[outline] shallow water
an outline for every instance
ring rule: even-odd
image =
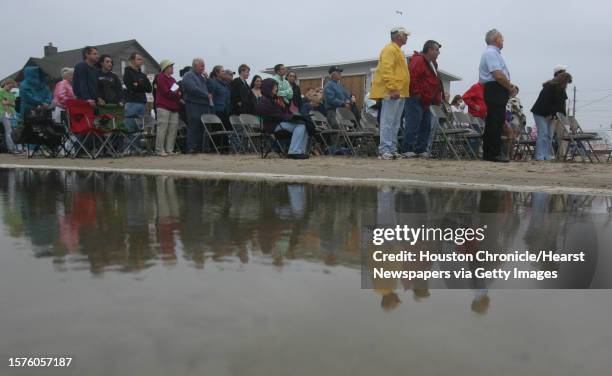
[[[398,301],[388,304],[379,290],[361,290],[360,259],[361,229],[368,217],[387,220],[397,213],[437,213],[456,212],[495,213],[503,217],[501,243],[522,246],[534,242],[533,230],[551,234],[546,241],[561,242],[568,239],[567,219],[588,218],[598,237],[600,259],[610,259],[610,199],[603,197],[427,189],[366,188],[203,180],[131,175],[54,171],[0,170],[0,354],[4,359],[0,374],[123,375],[266,375],[480,375],[609,375],[612,349],[612,293],[608,290],[489,290],[486,300],[471,290],[439,290],[395,289]],[[11,369],[6,366],[11,356],[73,356],[70,369]],[[594,278],[608,278],[609,271],[596,269]]]

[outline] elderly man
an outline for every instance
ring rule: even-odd
[[[425,158],[429,157],[428,149],[431,127],[431,120],[430,105],[436,105],[441,103],[443,91],[442,84],[438,76],[438,69],[437,58],[440,53],[441,46],[437,41],[429,40],[424,45],[421,53],[415,52],[410,60],[409,69],[411,79],[410,84],[410,97],[406,99],[404,124],[405,128],[403,143],[404,156],[408,158],[417,156]]]
[[[409,97],[410,75],[407,64],[406,58],[401,49],[410,34],[404,27],[397,27],[390,30],[391,42],[382,49],[374,77],[370,97],[374,100],[382,99],[380,126],[380,141],[379,150],[380,158],[386,160],[401,158],[397,150],[397,138],[405,102],[404,98]]]
[[[182,83],[183,100],[185,101],[185,105],[187,121],[187,135],[186,139],[187,149],[187,153],[193,154],[198,153],[203,151],[203,132],[201,120],[201,116],[211,112],[212,95],[208,92],[207,79],[205,76],[205,61],[201,58],[195,58],[192,63],[192,69],[183,76]]]
[[[326,84],[324,88],[324,105],[326,110],[329,123],[335,126],[336,122],[335,116],[337,108],[344,107],[348,109],[351,109],[350,100],[350,96],[341,83],[341,74],[343,70],[335,66],[331,66],[328,71],[331,79]]]
[[[497,29],[493,29],[487,32],[485,39],[487,47],[481,58],[479,69],[479,82],[484,85],[484,97],[487,108],[486,124],[483,136],[483,159],[487,161],[496,162],[509,162],[501,157],[502,137],[503,126],[505,119],[506,105],[510,97],[515,97],[519,89],[510,80],[510,74],[506,64],[501,54],[504,44],[504,37]]]

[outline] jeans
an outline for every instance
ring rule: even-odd
[[[134,133],[139,131],[140,129],[135,119],[139,117],[142,118],[145,113],[146,104],[137,102],[129,102],[125,103],[124,110],[124,122],[126,129],[129,133]],[[141,147],[139,141],[133,143],[132,148],[136,151],[140,151]]]
[[[179,120],[179,116],[178,112],[172,112],[159,107],[157,110],[157,123],[156,144],[155,149],[156,153],[172,153],[174,150],[178,127]]]
[[[551,160],[552,144],[552,136],[549,124],[545,117],[533,114],[534,118],[537,128],[536,151],[535,159],[540,161],[547,160]]]
[[[305,125],[300,123],[281,122],[275,129],[275,133],[281,130],[284,130],[292,134],[292,136],[288,154],[292,154],[296,155],[301,154],[306,154],[306,147],[308,138]]]
[[[397,145],[398,133],[404,108],[405,100],[400,98],[401,99],[383,99],[382,102],[380,128],[380,137],[379,154],[393,154],[397,153]]]
[[[201,115],[210,113],[210,106],[207,104],[202,104],[187,102],[185,108],[186,108],[187,126],[187,135],[186,139],[187,149],[188,152],[203,152],[203,125],[201,121]]]
[[[5,142],[8,152],[12,153],[16,152],[16,146],[13,141],[11,136],[12,128],[12,122],[10,118],[3,114],[2,115],[2,121],[4,129]]]
[[[428,147],[431,129],[431,114],[428,106],[424,106],[420,99],[415,97],[411,97],[406,99],[405,107],[404,124],[405,129],[402,148],[404,152],[414,152],[418,154],[421,153],[426,152]]]

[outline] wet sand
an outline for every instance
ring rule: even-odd
[[[124,172],[129,173],[161,174],[213,178],[269,180],[291,182],[310,182],[334,184],[413,186],[425,186],[474,189],[486,189],[612,195],[612,164],[601,163],[597,164],[543,162],[515,162],[504,164],[479,161],[402,160],[382,161],[374,158],[316,157],[302,161],[283,159],[272,157],[265,159],[251,155],[247,156],[187,155],[175,157],[129,157],[117,159],[52,159],[40,158],[28,159],[24,156],[14,156],[3,154],[0,158],[0,168],[52,168]]]

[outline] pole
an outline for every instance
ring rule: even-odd
[[[575,118],[576,114],[576,93],[577,91],[576,86],[574,86],[573,91],[573,115]]]

